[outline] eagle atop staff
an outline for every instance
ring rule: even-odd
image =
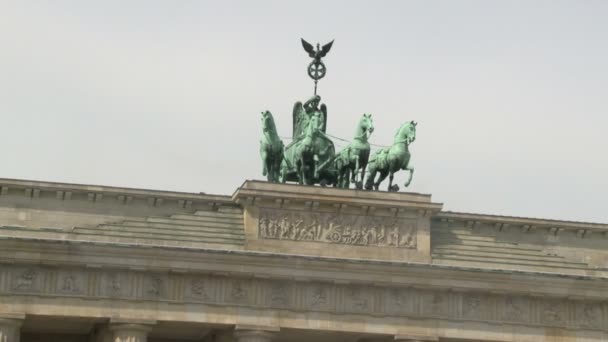
[[[302,38],[301,39],[302,45],[304,49],[308,53],[311,58],[314,58],[314,62],[316,63],[320,63],[321,62],[321,58],[326,56],[326,55],[330,50],[334,41],[333,40],[330,42],[326,44],[321,48],[319,43],[317,43],[316,51],[312,44],[309,43]]]
[[[302,45],[304,49],[309,55],[313,60],[308,66],[308,75],[313,79],[315,83],[314,92],[315,96],[317,93],[317,81],[324,77],[326,73],[326,68],[324,64],[321,60],[321,58],[325,57],[330,50],[333,44],[333,40],[322,47],[317,43],[316,49],[309,43],[303,39],[301,39]]]

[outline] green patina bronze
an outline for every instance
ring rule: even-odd
[[[408,170],[409,176],[405,188],[411,183],[414,170],[409,164],[410,158],[409,145],[415,140],[417,124],[413,121],[403,124],[397,132],[392,146],[378,150],[370,157],[370,148],[369,137],[374,130],[371,114],[363,114],[357,125],[354,138],[340,153],[336,154],[334,144],[327,134],[327,106],[321,102],[321,97],[316,94],[317,81],[325,76],[326,69],[321,59],[330,51],[333,41],[321,47],[318,43],[315,51],[313,46],[302,39],[302,45],[313,59],[308,68],[309,76],[315,81],[315,94],[304,103],[298,101],[294,105],[292,115],[292,142],[285,147],[277,131],[273,115],[268,111],[262,112],[263,137],[260,141],[260,153],[263,165],[263,174],[271,182],[296,182],[303,185],[319,184],[323,186],[331,185],[335,187],[348,188],[352,182],[359,189],[378,190],[382,181],[389,175],[388,191],[398,191],[399,187],[393,184],[394,173],[400,170]],[[363,185],[367,167],[369,175]]]
[[[299,101],[294,105],[293,118],[293,141],[285,147],[284,157],[281,166],[280,182],[292,181],[308,185],[318,184],[326,185],[335,183],[335,174],[332,163],[335,153],[334,145],[330,138],[325,135],[325,131],[327,116],[327,110],[325,105],[320,105],[320,96],[315,95],[303,105]]]
[[[393,145],[387,148],[381,149],[375,152],[369,163],[369,174],[364,187],[369,190],[373,189],[378,190],[380,183],[389,175],[389,182],[388,191],[398,191],[400,187],[392,184],[395,172],[403,169],[409,172],[409,177],[404,186],[407,187],[411,183],[414,171],[413,167],[409,165],[410,158],[409,145],[416,139],[416,129],[417,123],[413,121],[402,124],[395,136]],[[376,181],[376,175],[379,173],[378,179]]]
[[[261,117],[263,133],[262,139],[260,141],[260,153],[263,165],[263,175],[267,176],[267,180],[271,182],[279,182],[280,166],[283,159],[284,145],[278,134],[273,116],[269,110],[261,113]]]
[[[320,130],[324,133],[326,132],[327,114],[327,109],[326,105],[321,103],[321,96],[315,95],[303,104],[299,101],[294,104],[292,115],[293,121],[292,134],[292,138],[296,139],[301,136],[304,130],[307,126],[310,118],[317,114],[320,116],[321,125]]]
[[[363,180],[368,162],[370,151],[370,145],[368,141],[369,136],[374,130],[373,122],[370,114],[363,114],[357,126],[353,140],[347,147],[340,151],[336,157],[334,162],[337,173],[337,186],[343,188],[348,188],[351,182],[355,184],[357,189],[361,189],[363,184]]]

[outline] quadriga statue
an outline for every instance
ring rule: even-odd
[[[409,164],[410,158],[409,145],[416,140],[416,122],[410,121],[402,125],[397,132],[394,139],[393,145],[387,148],[381,149],[375,152],[369,162],[368,167],[368,176],[365,185],[365,189],[369,190],[373,189],[378,190],[380,183],[389,175],[389,182],[388,191],[398,191],[399,187],[393,184],[394,173],[400,170],[404,170],[409,171],[409,177],[404,186],[407,187],[411,183],[414,171],[414,168]],[[377,174],[379,174],[378,178],[376,179]]]
[[[362,189],[366,169],[370,153],[370,145],[368,141],[369,136],[374,130],[373,122],[370,114],[363,114],[357,125],[353,141],[337,154],[334,161],[337,174],[337,186],[341,188],[349,188],[351,182],[355,184],[357,189]]]
[[[278,134],[273,116],[269,110],[261,113],[261,116],[263,135],[260,141],[260,153],[263,165],[263,175],[266,176],[269,182],[278,182],[280,173],[281,163],[283,159],[284,151],[284,145]]]

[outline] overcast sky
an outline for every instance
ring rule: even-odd
[[[447,210],[560,219],[608,222],[608,1],[191,1],[4,1],[0,2],[0,177],[225,194],[231,194],[245,179],[262,179],[259,155],[260,112],[267,109],[273,112],[281,135],[290,137],[292,103],[311,97],[314,85],[305,73],[309,59],[299,43],[300,36],[314,43],[336,41],[325,61],[329,71],[319,85],[319,92],[328,107],[328,133],[350,140],[361,113],[372,113],[376,129],[371,142],[391,145],[395,131],[404,121],[418,120],[417,139],[411,146],[414,179],[408,191],[428,193]],[[406,176],[402,173],[396,178],[401,186]]]

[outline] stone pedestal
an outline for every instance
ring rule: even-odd
[[[0,315],[0,342],[20,342],[20,329],[24,319],[24,315]]]
[[[412,193],[402,193],[329,188],[272,183],[256,181],[247,181],[233,194],[233,200],[244,207],[244,221],[246,240],[246,249],[260,251],[303,254],[313,256],[366,259],[424,263],[430,263],[430,216],[441,210],[443,204],[431,202],[431,195]]]
[[[148,334],[152,328],[150,325],[133,323],[113,323],[110,325],[110,329],[113,333],[113,342],[146,342]]]

